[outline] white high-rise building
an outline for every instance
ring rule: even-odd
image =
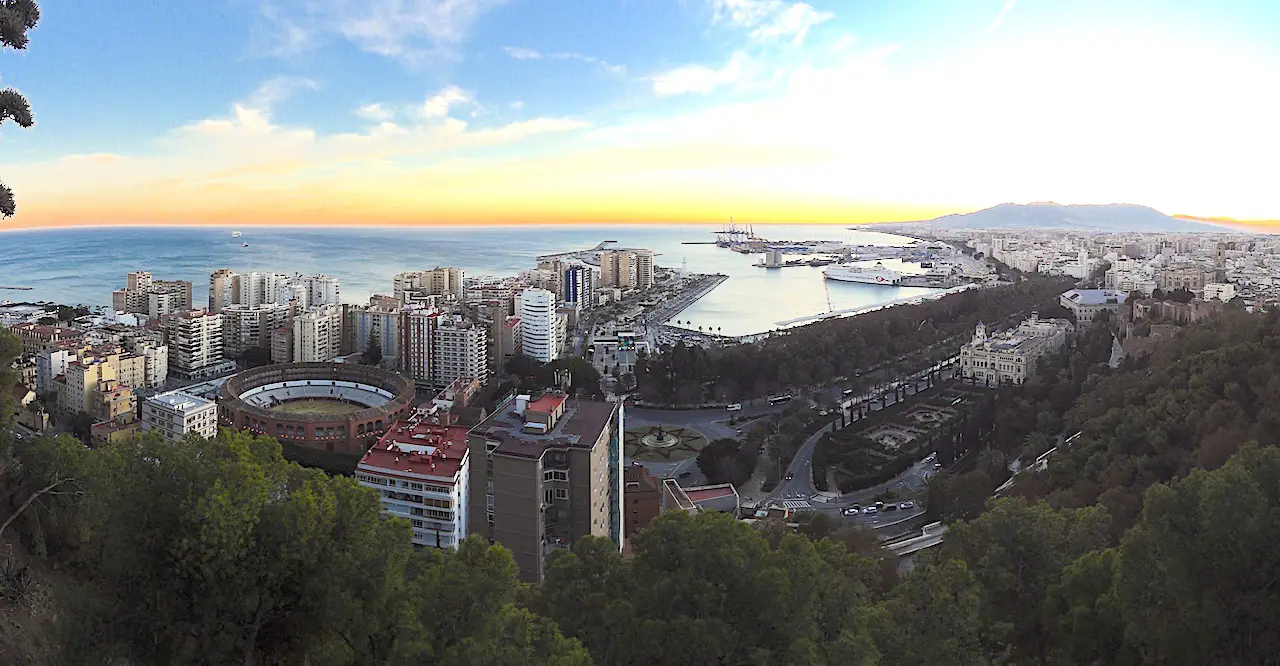
[[[307,307],[311,307],[340,304],[340,284],[337,278],[324,275],[304,276],[298,279],[307,287]]]
[[[336,305],[324,305],[295,316],[293,320],[293,362],[321,362],[331,360],[341,354],[342,322],[342,309]]]
[[[234,361],[223,359],[222,315],[201,310],[178,312],[169,322],[169,360],[171,373],[184,378],[192,379],[217,376],[235,368]]]
[[[653,286],[655,282],[655,274],[654,251],[646,249],[637,249],[632,252],[635,277],[634,282],[634,287],[638,289],[647,289]]]
[[[562,297],[565,302],[576,304],[585,309],[592,307],[592,296],[595,286],[595,272],[590,266],[582,265],[571,265],[564,270],[563,289]]]
[[[56,390],[54,379],[66,373],[68,364],[78,359],[76,349],[60,349],[47,347],[37,352],[36,363],[37,370],[36,385],[37,392],[42,395]]]
[[[517,302],[517,315],[521,321],[522,353],[545,364],[559,358],[563,345],[563,328],[558,320],[562,317],[557,313],[557,303],[554,293],[544,289],[531,288],[522,291]]]
[[[217,313],[227,306],[237,303],[239,298],[239,291],[238,287],[240,276],[229,269],[224,268],[217,270],[211,274],[210,281],[208,303],[208,311]]]
[[[172,391],[151,397],[143,403],[141,428],[144,433],[154,430],[159,430],[167,441],[180,441],[189,433],[195,433],[207,439],[215,437],[217,433],[217,408],[215,402],[180,391]]]
[[[394,297],[403,303],[406,292],[422,295],[437,295],[459,300],[463,299],[465,274],[462,269],[454,267],[438,267],[431,270],[410,271],[397,274],[393,279]]]
[[[434,332],[432,374],[432,383],[438,387],[448,386],[460,377],[474,379],[484,384],[488,378],[488,368],[486,363],[488,335],[485,327],[468,322],[458,315],[439,317]]]

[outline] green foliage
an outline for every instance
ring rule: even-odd
[[[582,397],[603,397],[604,394],[600,386],[601,375],[588,360],[580,357],[566,357],[544,364],[519,353],[507,361],[506,371],[519,379],[518,386],[520,391],[535,392],[558,387],[556,380],[557,371],[569,370],[570,381],[569,392],[578,394]]]
[[[767,338],[759,343],[705,349],[678,344],[638,360],[635,372],[640,392],[648,400],[658,403],[692,404],[724,399],[735,400],[766,396],[794,386],[822,385],[841,377],[852,378],[858,372],[916,355],[915,362],[924,367],[935,356],[950,355],[961,340],[969,337],[979,320],[993,326],[1012,321],[1037,308],[1045,312],[1071,284],[1070,280],[1037,278],[1007,286],[963,292],[918,305],[899,306],[851,317],[819,322]]]
[[[380,341],[373,331],[370,331],[366,344],[365,349],[361,355],[361,359],[365,365],[379,365],[383,357],[383,352]]]
[[[5,0],[0,6],[0,46],[20,50],[26,49],[28,42],[27,33],[36,27],[40,18],[40,12],[35,0]],[[0,90],[0,124],[7,120],[12,120],[21,127],[28,128],[34,125],[34,121],[28,100],[16,90],[9,88]],[[0,219],[13,216],[17,210],[12,190],[8,187],[0,183]]]
[[[697,461],[698,467],[707,478],[709,483],[732,483],[736,485],[745,484],[754,472],[760,451],[760,442],[754,437],[742,442],[732,438],[722,438],[713,441],[698,452]]]

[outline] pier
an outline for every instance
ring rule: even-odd
[[[689,291],[685,292],[661,305],[651,312],[646,314],[646,318],[650,321],[664,324],[688,308],[728,279],[728,275],[716,274],[714,275],[705,275],[701,277],[699,286]]]
[[[30,291],[34,288],[27,286],[0,286],[0,290],[7,290],[26,291]]]

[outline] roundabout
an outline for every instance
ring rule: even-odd
[[[685,427],[662,425],[627,428],[624,437],[624,454],[630,459],[647,462],[668,462],[679,461],[694,457],[703,448],[708,444],[708,439],[698,431]]]

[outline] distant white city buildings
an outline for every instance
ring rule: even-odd
[[[1127,299],[1127,294],[1118,290],[1104,289],[1075,289],[1063,293],[1060,298],[1060,304],[1072,312],[1078,324],[1082,325],[1090,323],[1102,312],[1110,312],[1114,317]]]

